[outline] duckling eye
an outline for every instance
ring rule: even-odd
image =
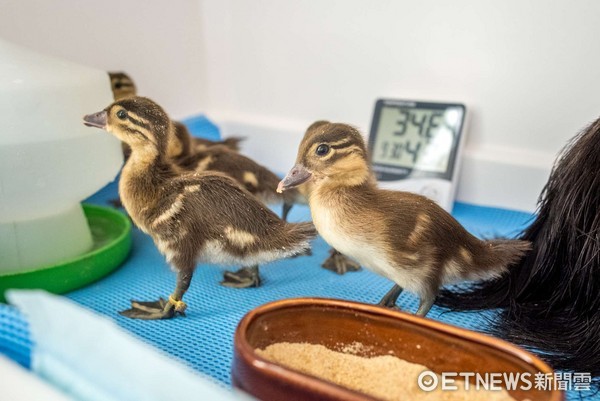
[[[317,148],[316,150],[316,154],[319,156],[323,156],[330,152],[330,148],[328,145],[324,144],[320,144]]]
[[[124,120],[127,118],[127,112],[125,110],[121,109],[116,114],[119,119]]]

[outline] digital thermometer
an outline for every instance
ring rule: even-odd
[[[454,103],[439,103],[381,99],[376,102],[369,139],[369,150],[373,170],[382,188],[419,193],[435,201],[447,211],[451,211],[455,197],[461,150],[464,137],[463,128],[466,112],[465,105]]]

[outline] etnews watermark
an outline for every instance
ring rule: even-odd
[[[445,391],[456,391],[460,388],[466,390],[476,390],[499,391],[503,389],[510,390],[548,390],[583,391],[590,390],[592,377],[590,373],[580,373],[558,372],[547,374],[540,372],[534,374],[526,372],[522,373],[485,373],[463,372],[445,372],[438,374],[431,371],[423,371],[418,378],[418,384],[421,390],[428,392],[438,389]]]

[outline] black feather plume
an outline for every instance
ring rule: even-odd
[[[457,310],[503,308],[489,330],[494,334],[539,352],[556,369],[590,373],[600,379],[600,118],[572,140],[562,152],[539,199],[537,217],[519,238],[532,242],[533,250],[517,264],[511,267],[508,274],[496,280],[478,283],[458,290],[443,290],[438,299],[438,304]]]

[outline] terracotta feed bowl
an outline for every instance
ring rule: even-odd
[[[374,400],[369,396],[350,390],[313,376],[307,375],[264,359],[254,351],[279,342],[300,342],[323,345],[336,351],[344,344],[362,343],[369,352],[366,356],[393,355],[407,361],[424,365],[437,373],[448,372],[473,372],[477,373],[518,372],[531,374],[531,383],[535,384],[535,374],[539,372],[552,374],[550,367],[533,355],[507,342],[474,332],[405,313],[359,303],[327,299],[301,298],[283,300],[266,304],[251,311],[241,320],[235,333],[232,378],[234,386],[262,400],[346,400]],[[559,401],[565,399],[561,391],[517,390],[508,392],[517,400]]]

